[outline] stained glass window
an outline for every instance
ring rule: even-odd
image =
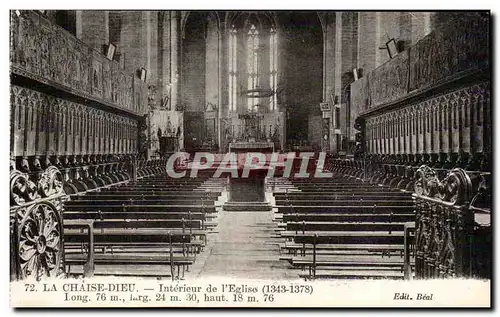
[[[253,90],[257,88],[259,84],[258,67],[258,59],[259,37],[259,33],[256,27],[252,24],[248,32],[247,47],[247,61],[248,83],[248,90]],[[257,110],[253,108],[258,102],[258,98],[248,98],[248,109],[252,111],[253,110]],[[256,93],[252,93],[248,96],[254,95]]]
[[[247,109],[250,111],[258,111],[256,106],[262,102],[263,98],[251,98],[260,94],[256,90],[260,88],[269,88],[272,92],[268,100],[269,106],[263,105],[271,111],[277,110],[277,98],[276,94],[277,86],[278,60],[277,49],[278,45],[277,30],[273,27],[264,34],[253,23],[243,32],[238,33],[234,25],[229,31],[228,46],[228,71],[229,105],[230,111],[236,111],[238,106],[238,96],[237,94],[239,83],[244,85],[245,79],[248,92],[247,95]],[[246,69],[238,69],[238,55],[246,61]],[[238,50],[238,35],[240,40],[240,50]],[[240,63],[240,68],[245,68],[244,64]],[[263,79],[266,87],[261,87]],[[269,76],[269,87],[267,84],[267,76]],[[241,46],[244,42],[246,39],[246,46]]]

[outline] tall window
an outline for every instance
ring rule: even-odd
[[[233,25],[230,31],[229,40],[229,100],[230,111],[235,111],[237,108],[237,36],[237,32]]]
[[[278,75],[278,41],[276,28],[272,27],[264,29],[256,27],[256,24],[248,23],[244,29],[238,29],[233,25],[229,31],[228,42],[228,66],[229,110],[236,111],[239,107],[244,106],[244,99],[239,96],[240,92],[247,99],[246,104],[247,110],[253,112],[259,110],[257,106],[262,106],[271,111],[277,110],[277,96],[276,92],[278,84],[277,73]],[[262,92],[268,90],[273,93],[260,96]]]
[[[277,36],[275,28],[271,28],[270,35],[270,41],[269,45],[270,49],[270,87],[273,93],[270,99],[270,110],[272,111],[277,109],[277,96],[276,92],[277,84]]]
[[[257,88],[259,84],[258,67],[258,59],[259,37],[259,33],[254,24],[252,24],[248,32],[247,47],[247,60],[248,82],[248,90],[252,90]],[[258,98],[251,98],[252,94],[253,95],[257,93],[249,94],[248,103],[248,109],[252,111],[256,110],[254,106],[258,103]]]

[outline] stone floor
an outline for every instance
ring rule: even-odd
[[[217,276],[256,279],[297,279],[297,272],[288,268],[286,263],[280,260],[279,238],[275,238],[274,229],[276,225],[272,219],[273,211],[256,211],[248,212],[242,211],[236,212],[220,211],[218,219],[217,233],[209,235],[206,249],[200,256],[191,270],[191,276],[197,278]]]

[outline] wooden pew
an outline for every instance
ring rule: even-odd
[[[83,262],[83,277],[92,277],[94,272],[94,266],[95,256],[93,228],[93,220],[89,219],[76,219],[68,220],[64,219],[64,236],[65,240],[67,239],[76,238],[71,234],[75,232],[68,230],[75,229],[79,229],[82,234],[85,229],[87,232],[87,237],[82,240],[83,235],[79,235],[76,237],[80,237],[80,242],[83,243],[84,242],[88,244],[87,249],[87,258]]]
[[[174,219],[149,219],[102,219],[94,220],[93,225],[93,232],[95,233],[100,232],[101,234],[119,231],[126,235],[130,234],[131,230],[134,231],[144,229],[166,229],[171,232],[191,235],[192,237],[199,236],[202,231],[202,221],[198,220]],[[192,241],[186,245],[182,244],[182,251],[184,255],[187,253],[192,253],[196,250],[199,251],[204,245],[204,241],[202,239],[203,244],[199,243],[193,243],[193,238]],[[108,245],[115,246],[120,245],[128,250],[129,248],[142,243],[142,241],[137,241],[133,243],[129,241],[119,241],[115,243]],[[98,244],[103,244],[99,242]]]
[[[124,212],[110,214],[105,212],[77,211],[66,211],[64,213],[65,220],[72,217],[80,219],[87,218],[94,219],[93,226],[93,248],[103,248],[101,253],[94,252],[94,262],[104,266],[140,264],[145,265],[162,264],[177,268],[177,275],[171,276],[179,278],[182,266],[182,277],[186,267],[194,262],[194,254],[201,252],[206,242],[205,213],[193,213],[189,212],[172,214],[161,212],[154,214],[146,212],[132,214]],[[89,239],[77,231],[65,230],[66,241],[65,246],[67,257],[66,263],[71,270],[71,265],[81,265],[86,257],[80,245]],[[163,238],[167,229],[169,233],[169,245],[165,244],[165,238]],[[164,254],[172,254],[167,263]],[[175,219],[165,219],[167,215]],[[193,240],[193,237],[199,237],[199,240]]]
[[[89,258],[84,252],[76,253],[69,252],[65,257],[65,263],[68,269],[68,274],[71,274],[71,266],[87,266],[92,272],[85,274],[88,276],[94,276],[95,264],[118,265],[145,265],[162,264],[170,267],[172,280],[182,278],[185,271],[186,267],[193,264],[195,260],[195,256],[186,256],[182,255],[174,256],[174,246],[180,244],[187,244],[191,243],[191,235],[180,232],[166,231],[162,229],[150,229],[142,230],[140,229],[130,230],[126,236],[119,230],[115,231],[111,230],[102,231],[93,229],[90,234],[93,238],[93,242],[88,246],[89,254],[93,253],[93,265],[88,264]],[[158,254],[142,253],[111,254],[94,252],[97,246],[110,245],[123,242],[130,243],[149,243],[162,244],[168,247],[169,253],[167,254],[162,253]],[[65,228],[64,232],[65,238],[65,244],[70,243],[87,243],[89,233],[85,234],[82,230]],[[175,268],[177,268],[177,274],[175,274]]]
[[[331,192],[335,191],[339,192],[347,192],[351,191],[364,192],[368,191],[369,192],[397,192],[398,190],[389,188],[370,186],[357,187],[353,186],[342,186],[344,187],[338,186],[295,186],[298,190],[309,192]]]
[[[402,278],[405,267],[404,247],[405,225],[415,220],[412,194],[382,186],[378,186],[345,178],[312,180],[308,179],[290,181],[298,191],[275,193],[275,206],[282,222],[279,227],[278,235],[286,240],[281,249],[290,254],[281,257],[295,267],[303,269],[309,268],[308,278],[358,278],[368,276],[372,278]],[[415,262],[411,262],[406,265],[411,268]],[[317,269],[323,273],[317,276]]]
[[[406,222],[404,228],[404,274],[405,280],[412,280],[412,264],[415,260],[415,246],[416,230],[416,226],[415,222]]]
[[[195,262],[196,255],[205,247],[207,230],[214,225],[206,220],[217,212],[215,202],[221,194],[220,192],[194,191],[206,180],[202,179],[168,179],[163,175],[143,177],[138,180],[79,195],[72,196],[71,200],[67,201],[63,212],[64,218],[70,225],[72,221],[80,222],[88,220],[92,222],[92,226],[87,226],[87,234],[81,227],[65,227],[65,258],[68,268],[82,266],[88,270],[88,254],[92,254],[92,262],[102,267],[124,267],[132,265],[157,265],[170,267],[172,279],[182,277],[186,268]]]
[[[140,195],[140,194],[161,195],[189,195],[191,194],[196,196],[201,193],[206,194],[209,196],[217,196],[221,194],[219,193],[209,192],[197,191],[181,189],[159,188],[151,188],[147,189],[145,188],[121,187],[112,187],[110,188],[104,188],[99,192],[104,193],[130,193]]]
[[[351,192],[347,193],[339,192],[333,193],[326,195],[324,193],[304,192],[296,193],[275,193],[274,196],[277,200],[285,200],[288,198],[289,200],[296,199],[302,199],[313,200],[324,199],[324,198],[341,200],[344,199],[356,199],[360,196],[367,199],[376,200],[390,200],[407,199],[411,200],[412,198],[411,194],[406,195],[402,193],[390,192]]]
[[[104,204],[117,205],[128,205],[132,206],[153,205],[161,205],[165,206],[174,205],[191,205],[196,204],[196,206],[214,206],[215,201],[211,200],[192,200],[172,200],[168,199],[158,200],[144,200],[124,199],[125,197],[120,198],[100,199],[89,199],[85,200],[81,198],[76,200],[67,201],[65,205],[69,208],[74,205],[78,205],[99,206]]]
[[[88,196],[94,197],[102,195],[104,196],[108,195],[112,196],[143,197],[141,196],[165,197],[172,198],[178,197],[179,199],[190,198],[201,198],[217,200],[221,193],[213,192],[192,192],[170,191],[158,191],[152,190],[148,191],[120,190],[109,190],[105,191],[88,193]]]
[[[333,231],[386,231],[390,233],[396,231],[404,231],[404,223],[392,222],[320,222],[303,221],[299,222],[286,222],[286,229],[292,238],[299,232],[305,233],[307,231],[322,231],[326,232]],[[283,232],[282,236],[286,237],[287,232]]]
[[[309,278],[317,278],[316,272],[319,267],[326,271],[330,270],[330,275],[321,275],[322,278],[333,277],[351,276],[352,271],[361,271],[368,270],[377,271],[378,277],[391,278],[397,278],[397,273],[403,274],[405,262],[402,256],[398,257],[384,256],[387,247],[402,245],[404,241],[404,233],[399,231],[390,233],[383,232],[363,231],[332,231],[328,232],[308,231],[310,232],[298,233],[293,237],[295,244],[309,245],[312,249],[312,253],[304,255],[286,258],[292,265],[296,267],[309,269]],[[323,255],[318,252],[318,245],[328,245],[332,247],[340,245],[351,245],[358,246],[358,251],[365,251],[356,254],[352,254],[352,249],[345,249],[350,253],[338,254],[332,254]],[[380,253],[369,253],[374,250],[383,251]],[[372,245],[372,248],[365,245]]]
[[[295,200],[297,199],[289,200],[276,200],[275,202],[277,206],[305,206],[303,205],[312,206],[346,206],[353,203],[357,206],[374,206],[378,204],[386,206],[393,206],[408,205],[412,203],[412,199],[400,200],[390,200],[386,201],[382,200],[375,200],[367,199],[363,197],[355,198],[349,200],[329,200],[325,199],[321,200]]]
[[[155,188],[163,188],[168,189],[181,188],[192,189],[196,188],[200,186],[200,184],[186,183],[170,184],[166,184],[158,183],[152,182],[154,183],[127,183],[117,187],[118,188],[150,188],[148,187]]]
[[[373,222],[407,222],[415,218],[414,214],[408,213],[379,213],[375,214],[359,213],[336,214],[332,213],[318,214],[301,214],[297,213],[293,214],[288,213],[283,215],[282,220],[284,223],[293,222],[311,221],[332,222],[341,222],[339,221],[356,222],[366,221]]]
[[[204,195],[194,196],[187,196],[189,195],[181,196],[172,196],[141,195],[132,195],[134,194],[126,195],[113,195],[103,194],[101,195],[95,195],[91,196],[89,195],[72,197],[72,201],[83,200],[105,201],[114,200],[121,200],[146,201],[185,201],[187,200],[199,202],[214,202],[219,197],[211,198]]]
[[[146,181],[142,180],[141,181],[135,182],[128,182],[127,185],[132,186],[163,186],[167,187],[174,186],[199,186],[204,182],[202,181],[180,181],[158,180],[150,180]]]
[[[129,205],[119,204],[113,205],[107,204],[103,204],[99,206],[85,205],[86,204],[79,205],[75,204],[71,204],[71,207],[67,210],[78,211],[92,211],[97,209],[102,211],[129,212],[153,211],[172,212],[200,212],[210,214],[216,213],[215,206],[191,205]]]
[[[400,205],[396,206],[380,205],[375,204],[371,205],[363,206],[356,206],[354,201],[352,204],[341,206],[307,206],[299,205],[297,206],[293,205],[277,206],[277,212],[285,214],[289,213],[296,214],[318,214],[333,213],[342,214],[365,213],[379,214],[384,213],[414,213],[413,205]]]

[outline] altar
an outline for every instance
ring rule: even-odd
[[[265,198],[265,178],[268,172],[268,166],[251,170],[250,171],[247,177],[241,178],[242,173],[246,159],[245,155],[249,152],[268,153],[267,156],[274,152],[274,142],[240,141],[229,143],[229,152],[236,153],[238,162],[238,170],[239,178],[229,178],[229,201],[234,202],[263,202]]]
[[[233,113],[226,119],[221,121],[221,128],[223,132],[223,144],[222,149],[225,149],[225,152],[263,152],[268,153],[277,151],[281,151],[284,145],[284,137],[285,135],[283,113],[279,112],[268,112],[266,113]]]
[[[272,134],[272,126],[270,126],[268,133],[266,133],[265,116],[264,114],[254,113],[246,113],[244,114],[239,114],[238,117],[242,122],[243,130],[239,138],[229,143],[229,152],[256,152],[269,153],[274,152],[274,142],[271,142]]]
[[[274,152],[274,143],[272,142],[262,142],[242,141],[238,141],[236,142],[231,142],[229,145],[229,152],[237,153],[246,152],[251,152],[270,153]]]

